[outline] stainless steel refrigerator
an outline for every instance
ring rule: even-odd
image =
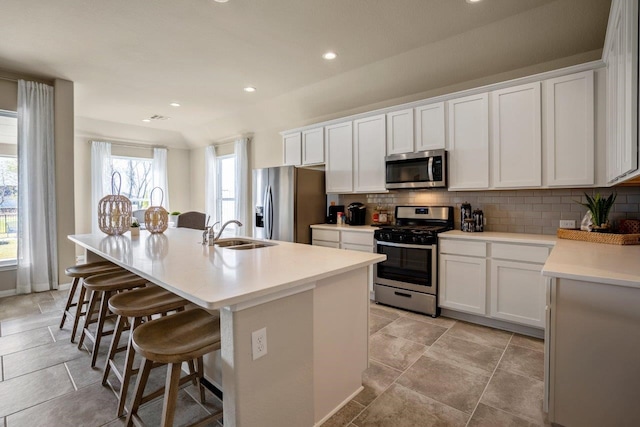
[[[326,207],[325,178],[324,171],[311,169],[298,168],[291,166],[278,167],[253,170],[253,234],[254,238],[260,238],[311,244],[311,235],[310,224],[325,223]]]

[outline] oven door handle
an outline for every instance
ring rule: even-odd
[[[428,245],[422,245],[410,244],[400,243],[388,242],[376,241],[376,244],[380,246],[385,246],[394,247],[405,248],[426,249],[431,249],[435,251],[436,249],[436,244]]]

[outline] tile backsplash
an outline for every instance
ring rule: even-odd
[[[346,205],[352,202],[364,202],[367,206],[367,223],[371,223],[372,213],[376,206],[381,205],[392,208],[398,205],[441,205],[454,206],[455,226],[460,229],[460,207],[462,203],[469,202],[473,209],[482,209],[486,220],[485,231],[495,231],[540,234],[556,234],[560,220],[575,220],[578,227],[587,209],[576,202],[586,202],[585,192],[591,196],[597,193],[606,196],[616,191],[617,198],[609,217],[615,228],[618,219],[640,219],[640,187],[616,187],[614,188],[594,188],[531,190],[453,191],[439,190],[405,191],[392,191],[383,194],[339,195],[339,203]]]

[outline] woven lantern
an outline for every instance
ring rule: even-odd
[[[99,201],[98,208],[98,224],[101,231],[109,235],[120,235],[129,230],[131,224],[132,210],[132,205],[130,200],[126,197],[120,195],[121,177],[117,171],[112,174],[112,194],[104,197]],[[119,181],[116,195],[115,186],[115,176],[118,175]]]
[[[163,190],[159,187],[155,187],[151,192],[150,196],[150,200],[153,201],[153,192],[157,189],[161,191],[161,200],[159,206],[152,206],[148,208],[145,212],[145,226],[148,231],[153,234],[158,233],[162,233],[166,230],[168,226],[169,220],[168,212],[161,206],[163,201]]]

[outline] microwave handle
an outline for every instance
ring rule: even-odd
[[[433,182],[434,180],[433,167],[433,163],[434,159],[433,157],[429,157],[428,164],[428,177],[430,182]]]

